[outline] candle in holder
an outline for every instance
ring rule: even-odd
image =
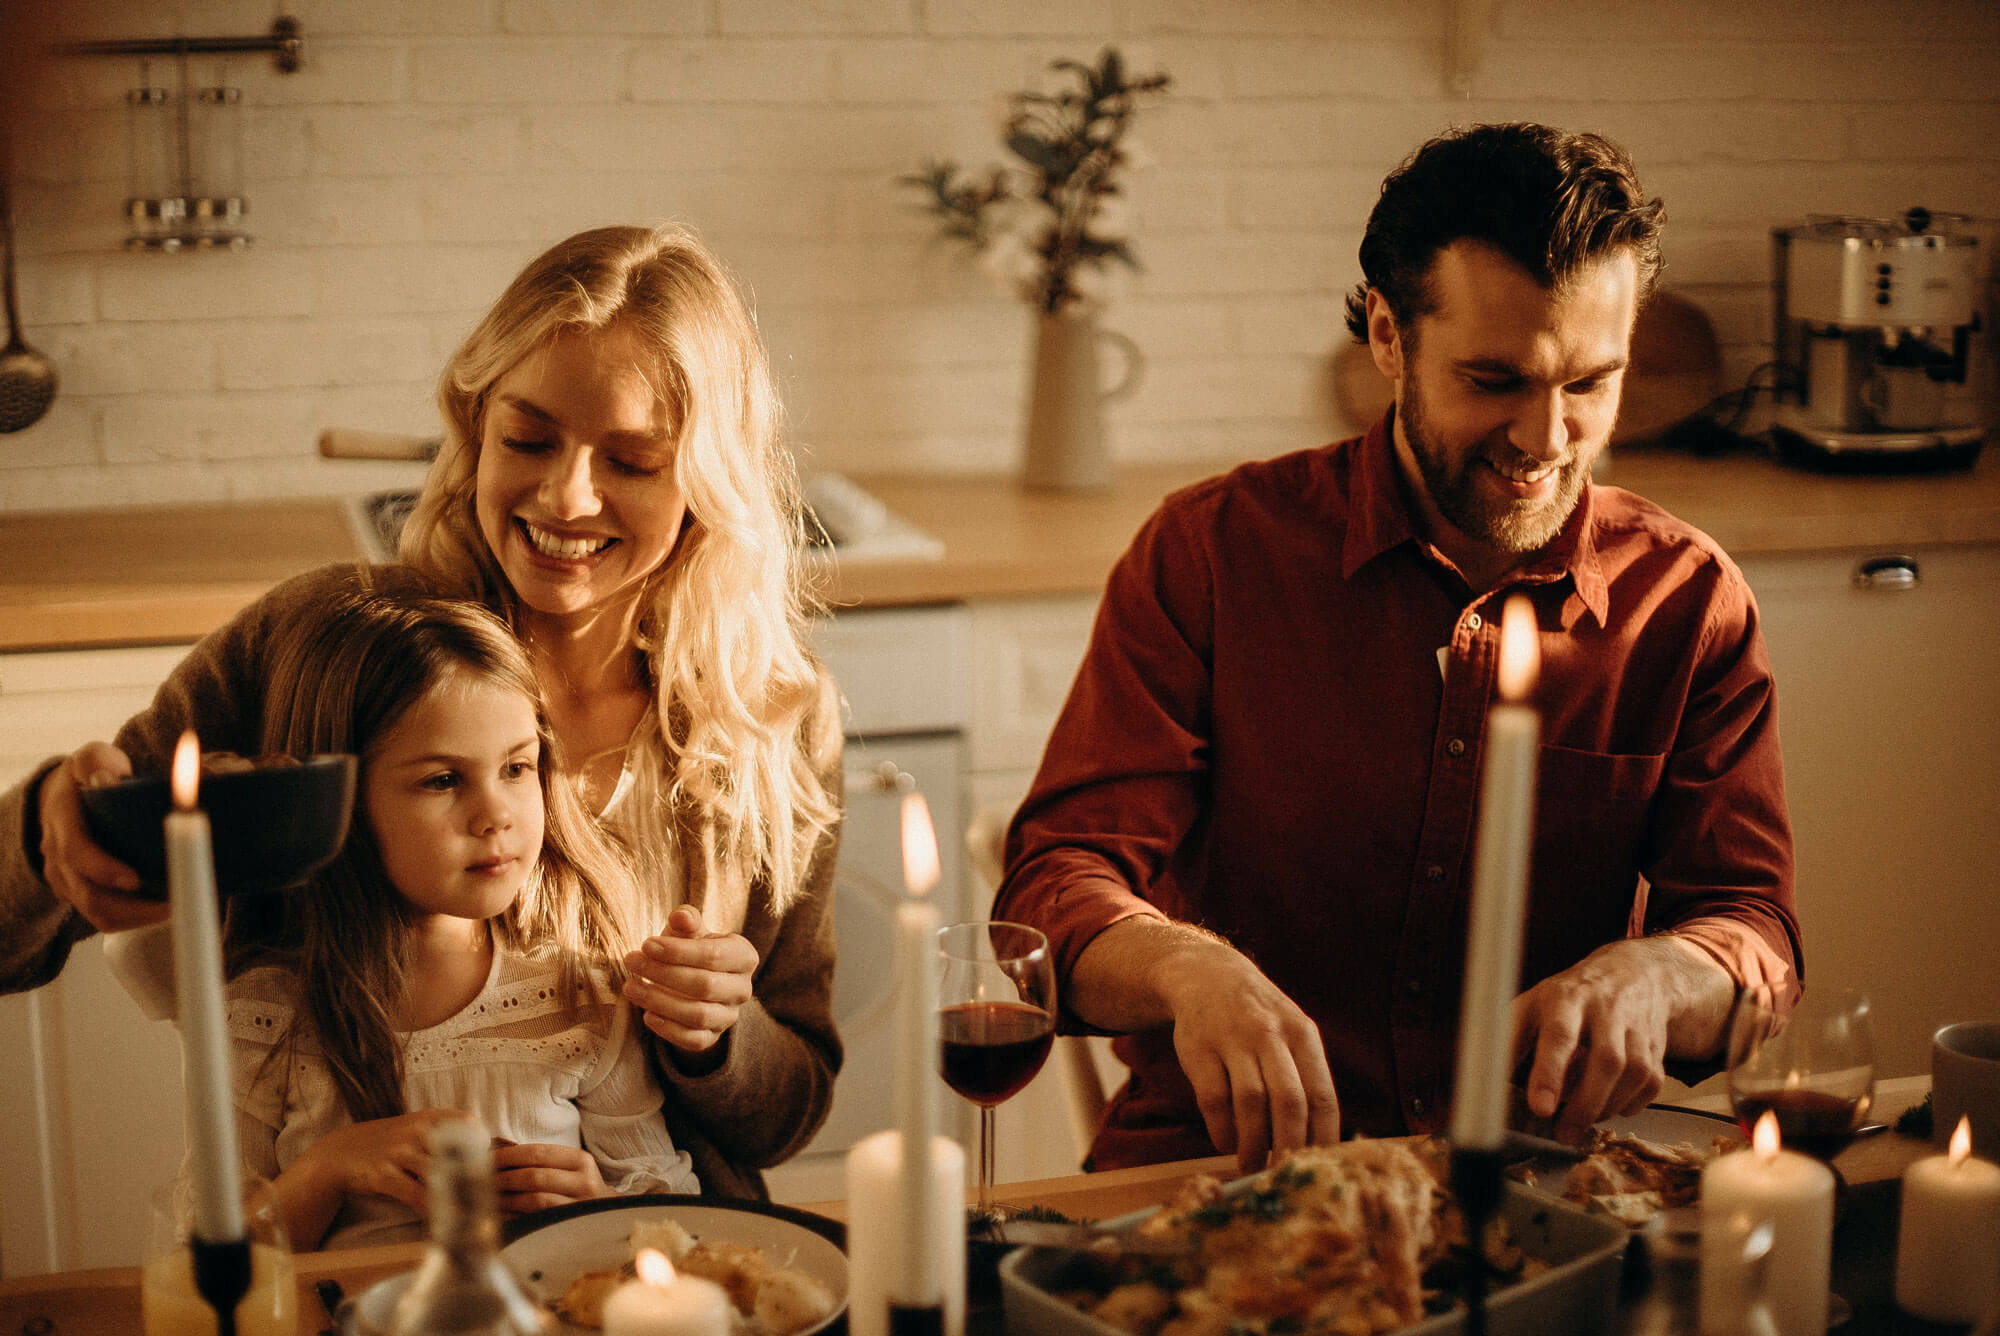
[[[187,1135],[194,1196],[194,1236],[210,1243],[235,1242],[244,1236],[230,1053],[224,1015],[218,905],[208,817],[196,807],[201,752],[195,734],[189,730],[180,737],[172,762],[170,784],[174,805],[164,824],[178,1020],[182,1036]]]
[[[704,1278],[678,1275],[669,1259],[656,1249],[641,1248],[633,1258],[637,1278],[618,1287],[606,1298],[602,1312],[602,1327],[607,1336],[728,1336],[732,1328],[731,1303],[722,1288]]]
[[[2000,1165],[1971,1155],[1970,1123],[1962,1116],[1956,1125],[1946,1154],[1927,1156],[1910,1165],[1903,1175],[1895,1276],[1896,1304],[1914,1315],[1936,1322],[1977,1322],[2000,1308]]]
[[[896,912],[897,970],[903,985],[898,996],[893,1091],[894,1127],[855,1143],[847,1157],[849,1284],[849,1328],[854,1336],[893,1336],[941,1332],[957,1336],[964,1331],[964,1155],[958,1144],[938,1135],[939,1030],[937,976],[939,913],[927,896],[939,880],[939,856],[928,808],[920,794],[906,794],[901,812],[904,876],[909,895]]]
[[[1700,1186],[1700,1315],[1702,1331],[1738,1331],[1749,1300],[1750,1275],[1741,1257],[1741,1243],[1747,1229],[1768,1221],[1775,1235],[1765,1265],[1765,1298],[1782,1336],[1825,1336],[1831,1280],[1834,1176],[1825,1164],[1781,1147],[1776,1117],[1768,1109],[1756,1120],[1751,1148],[1716,1157],[1703,1168]]]
[[[1509,597],[1503,611],[1497,685],[1501,701],[1489,710],[1483,747],[1482,782],[1473,892],[1453,1100],[1451,1139],[1454,1149],[1498,1151],[1503,1145],[1512,1057],[1512,1003],[1518,986],[1533,823],[1539,719],[1533,707],[1525,703],[1540,669],[1533,607],[1524,596]]]
[[[937,961],[938,910],[928,897],[941,876],[933,824],[923,795],[913,792],[904,796],[901,809],[901,837],[904,875],[909,897],[897,910],[899,961],[908,985],[898,1016],[898,1042],[893,1084],[897,1123],[905,1150],[898,1200],[898,1217],[915,1223],[924,1219],[934,1192],[935,1168],[929,1150],[938,1128],[937,1067],[939,1048]],[[902,1265],[890,1297],[901,1306],[937,1306],[943,1301],[938,1241],[927,1228],[914,1228],[900,1249]]]

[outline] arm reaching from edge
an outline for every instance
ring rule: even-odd
[[[1073,1014],[1101,1029],[1123,1033],[1172,1023],[1177,1056],[1194,1089],[1209,1135],[1218,1148],[1235,1152],[1245,1173],[1261,1169],[1271,1152],[1339,1140],[1339,1105],[1318,1031],[1312,1021],[1247,958],[1222,939],[1195,926],[1142,915],[1117,922],[1095,937],[1078,957],[1068,979],[1066,1005]]]
[[[87,783],[116,781],[130,776],[133,766],[125,752],[110,744],[92,741],[49,772],[32,800],[39,803],[40,845],[44,876],[51,890],[100,932],[114,932],[164,921],[169,911],[165,899],[139,898],[140,880],[134,871],[102,849],[88,834],[78,793]]]

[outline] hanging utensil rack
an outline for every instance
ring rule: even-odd
[[[80,41],[62,45],[57,49],[64,54],[118,56],[170,56],[190,54],[272,52],[277,70],[286,73],[296,72],[301,66],[303,40],[300,23],[296,18],[282,16],[275,19],[268,35],[194,38],[109,39]]]
[[[251,239],[241,226],[247,209],[240,187],[241,155],[240,124],[233,110],[241,102],[240,90],[228,86],[194,87],[188,68],[192,55],[271,52],[279,72],[295,72],[301,67],[303,39],[298,19],[283,15],[274,20],[269,35],[86,40],[60,45],[55,50],[66,55],[141,57],[141,86],[127,93],[136,115],[132,125],[133,187],[125,207],[132,230],[125,241],[128,249],[162,252],[218,248],[241,250]],[[168,56],[178,64],[179,91],[152,86],[145,57]],[[192,104],[199,104],[204,125],[204,152],[196,163],[189,113]],[[168,157],[177,164],[178,172],[171,181],[160,173],[161,129],[170,124]],[[172,115],[172,122],[147,124],[136,116],[140,108]],[[141,170],[149,152],[152,171]]]

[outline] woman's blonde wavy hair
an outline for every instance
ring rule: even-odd
[[[681,895],[680,830],[705,826],[712,832],[719,873],[765,884],[773,908],[781,913],[800,893],[813,852],[838,822],[839,807],[813,771],[808,722],[820,698],[817,666],[804,644],[807,619],[820,606],[805,582],[803,525],[795,469],[780,441],[780,407],[753,320],[721,264],[691,232],[673,227],[609,226],[579,233],[550,248],[523,270],[449,360],[438,392],[445,430],[440,450],[401,540],[401,558],[423,574],[498,608],[521,630],[518,602],[476,522],[474,492],[488,394],[499,377],[561,333],[600,330],[624,321],[658,351],[652,373],[674,436],[673,474],[689,506],[679,543],[645,588],[638,638],[660,723],[634,739],[630,768],[637,783],[614,814],[658,899],[640,910],[656,923]]]

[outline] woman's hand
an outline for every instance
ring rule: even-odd
[[[643,1009],[646,1026],[670,1044],[686,1053],[702,1053],[714,1047],[736,1023],[742,1006],[752,998],[752,978],[760,958],[748,940],[739,934],[704,934],[699,911],[684,905],[673,910],[664,933],[647,939],[639,950],[625,956],[628,977],[623,988],[625,999]]]
[[[104,742],[90,742],[54,768],[42,781],[38,799],[44,876],[52,891],[100,932],[115,932],[165,921],[170,910],[166,901],[140,898],[141,880],[132,869],[106,852],[88,835],[78,791],[90,782],[115,782],[132,774],[131,760],[118,748]]]
[[[615,1194],[603,1181],[595,1159],[582,1148],[551,1144],[525,1144],[504,1142],[495,1143],[494,1158],[499,1209],[503,1215],[516,1215]]]

